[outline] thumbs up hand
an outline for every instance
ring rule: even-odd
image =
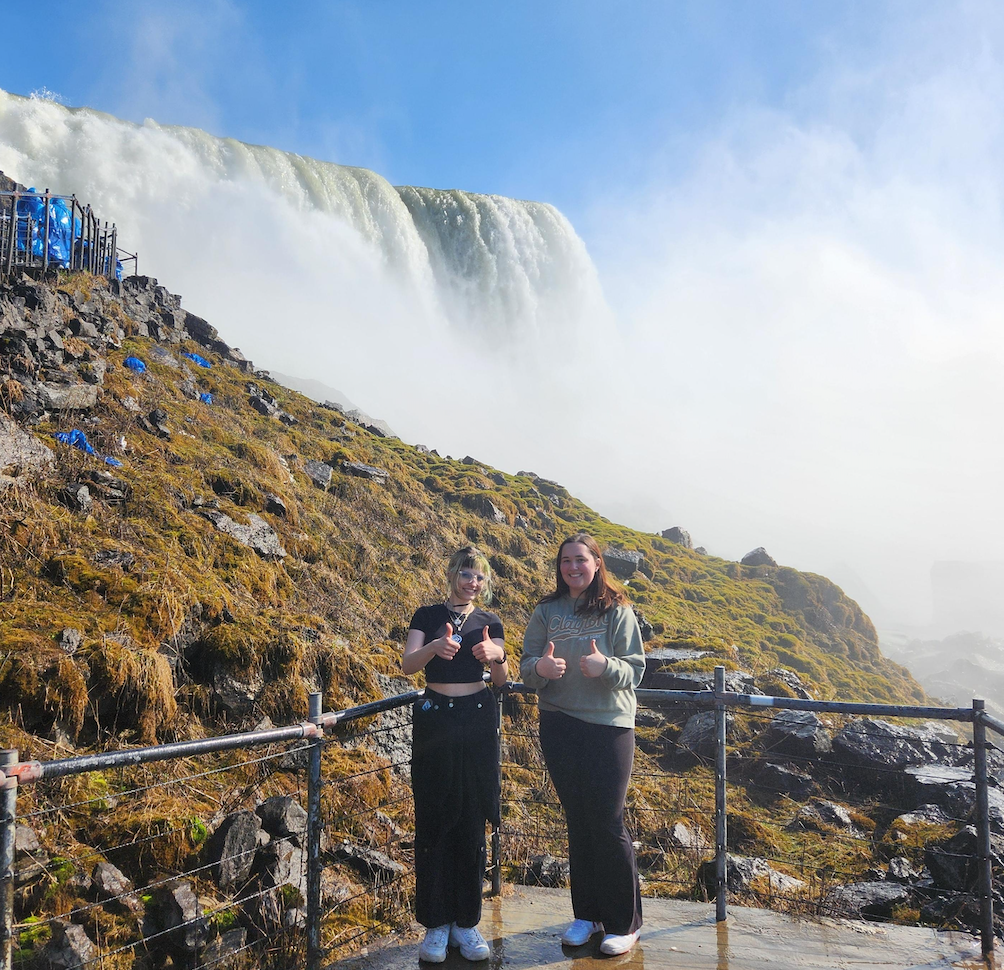
[[[481,663],[486,664],[496,660],[501,660],[505,658],[505,651],[492,641],[489,635],[489,627],[485,626],[483,630],[483,640],[472,647],[472,653]]]
[[[447,660],[452,660],[460,648],[460,644],[452,640],[454,629],[452,625],[447,621],[444,634],[439,638],[431,642],[435,654],[440,657]]]
[[[547,648],[535,664],[535,671],[541,676],[549,680],[555,680],[561,678],[565,672],[566,668],[566,662],[563,658],[554,656],[555,647],[553,642],[549,642]]]
[[[580,670],[585,677],[594,678],[599,677],[607,667],[608,661],[607,657],[598,650],[595,638],[591,642],[591,650],[580,658]]]

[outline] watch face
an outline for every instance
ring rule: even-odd
[[[458,633],[454,633],[451,638],[455,642],[459,644],[462,643],[462,635]]]

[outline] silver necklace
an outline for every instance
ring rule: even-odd
[[[451,639],[458,644],[462,642],[462,636],[461,631],[467,619],[473,611],[473,604],[466,604],[464,609],[460,611],[455,611],[451,606],[448,600],[443,603],[448,612],[451,624],[454,628],[454,632]],[[467,605],[471,606],[470,610],[465,609]]]

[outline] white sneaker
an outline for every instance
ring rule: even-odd
[[[449,929],[449,942],[453,945],[458,947],[462,956],[469,961],[479,961],[488,959],[490,952],[489,947],[476,926],[467,928],[459,927],[455,922]]]
[[[435,963],[440,963],[446,960],[448,942],[450,931],[450,924],[445,924],[440,926],[427,929],[424,939],[419,948],[419,959],[424,962]]]
[[[579,919],[575,919],[570,923],[561,936],[561,943],[570,946],[581,946],[588,942],[592,935],[603,930],[602,923]]]
[[[600,951],[607,955],[617,955],[626,953],[632,949],[639,939],[640,933],[640,929],[628,935],[619,935],[609,934],[604,937],[600,945]]]

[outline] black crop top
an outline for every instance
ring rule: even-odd
[[[435,655],[428,661],[424,669],[427,683],[473,683],[482,681],[484,666],[472,653],[473,646],[482,641],[485,626],[489,627],[489,638],[504,640],[504,631],[500,618],[494,613],[476,607],[464,621],[461,631],[462,639],[460,649],[451,661]],[[445,632],[445,624],[450,621],[450,613],[444,604],[419,607],[412,618],[410,627],[424,633],[426,643],[439,637]]]

